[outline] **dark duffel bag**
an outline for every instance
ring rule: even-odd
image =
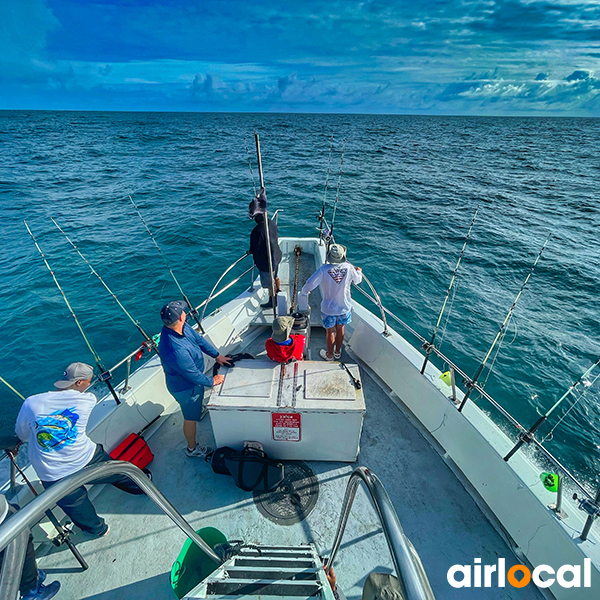
[[[269,458],[265,452],[248,446],[241,451],[236,451],[229,447],[221,447],[206,457],[206,461],[210,463],[212,468],[215,473],[232,475],[236,486],[245,491],[251,491],[256,490],[265,492],[273,489],[279,485],[284,477],[284,464]]]

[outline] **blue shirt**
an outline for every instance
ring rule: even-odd
[[[167,387],[171,393],[175,393],[190,389],[198,385],[209,387],[213,387],[213,378],[204,374],[204,363],[203,352],[214,358],[218,356],[219,352],[190,326],[185,322],[182,336],[168,327],[163,327],[158,347],[160,357],[165,374]]]

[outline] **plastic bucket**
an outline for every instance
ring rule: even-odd
[[[172,589],[179,600],[209,575],[218,568],[218,565],[201,550],[191,539],[187,539],[172,567],[170,578]],[[212,548],[219,544],[227,542],[227,539],[223,533],[217,529],[212,527],[206,527],[197,531],[198,535]]]

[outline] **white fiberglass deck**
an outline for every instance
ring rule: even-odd
[[[454,589],[447,583],[446,573],[453,564],[473,564],[474,558],[481,558],[483,564],[495,564],[498,558],[506,558],[507,568],[519,562],[448,467],[384,391],[361,365],[367,410],[358,461],[353,464],[315,462],[309,463],[319,478],[320,492],[316,508],[304,522],[291,526],[279,526],[264,518],[255,507],[251,494],[237,489],[230,477],[215,474],[204,460],[184,457],[181,413],[177,412],[165,418],[160,428],[149,440],[156,457],[151,467],[156,485],[196,529],[210,525],[221,529],[229,539],[266,544],[297,545],[313,541],[321,554],[327,555],[331,547],[348,476],[356,465],[366,465],[379,476],[391,497],[405,531],[420,554],[437,600],[524,599],[541,598],[541,594],[530,586],[523,588]],[[81,533],[75,539],[91,567],[83,574],[66,548],[54,549],[38,562],[48,572],[48,582],[57,577],[62,584],[59,600],[91,599],[98,600],[175,599],[169,581],[170,568],[186,538],[146,497],[131,496],[108,486],[93,502],[110,525],[111,531],[104,539],[87,539]],[[339,584],[350,599],[360,598],[363,581],[372,570],[393,572],[389,552],[374,512],[364,493],[359,492],[335,567]],[[198,439],[203,444],[213,444],[210,422],[206,419],[199,424]],[[264,350],[265,332],[246,350],[256,355]],[[323,330],[313,329],[312,348],[317,351],[324,343]]]

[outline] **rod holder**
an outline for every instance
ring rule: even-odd
[[[550,504],[549,507],[555,514],[558,519],[562,520],[568,518],[568,514],[562,509],[562,501],[563,487],[562,478],[559,474],[558,479],[557,500],[555,504]]]

